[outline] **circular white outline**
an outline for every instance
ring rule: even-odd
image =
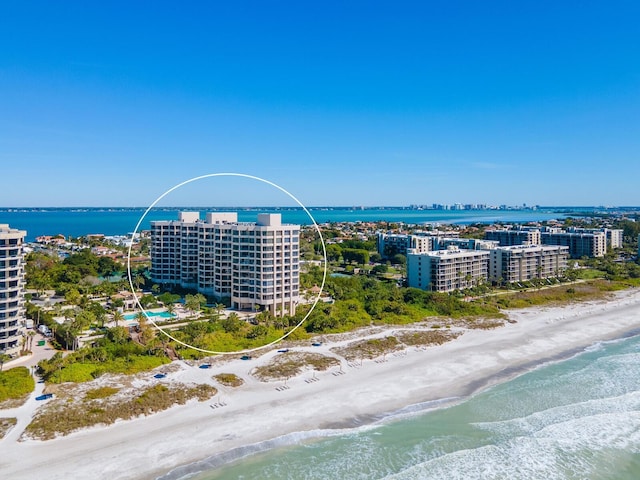
[[[292,194],[278,185],[272,182],[256,176],[239,173],[228,172],[226,173],[214,173],[197,176],[182,182],[170,188],[161,195],[147,208],[138,221],[132,234],[128,249],[127,258],[127,275],[130,288],[136,303],[148,321],[152,323],[156,329],[171,339],[182,345],[204,353],[208,353],[216,355],[232,355],[253,352],[273,345],[280,342],[290,335],[303,324],[314,310],[322,295],[326,280],[328,263],[325,243],[319,227],[314,218],[306,207]],[[167,195],[173,191],[185,185],[206,178],[215,177],[228,176],[246,178],[262,182],[276,188],[287,195],[297,203],[305,212],[311,220],[319,236],[323,250],[324,264],[322,283],[317,296],[310,309],[303,319],[291,330],[279,338],[267,344],[255,348],[229,352],[222,352],[207,350],[190,345],[175,338],[155,323],[141,304],[135,291],[131,274],[131,252],[134,239],[140,226],[151,209],[161,200]]]

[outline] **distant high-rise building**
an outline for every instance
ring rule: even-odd
[[[204,221],[200,220],[198,212],[181,212],[178,221],[151,221],[151,279],[157,283],[192,288],[203,294],[220,298],[228,298],[232,306],[240,310],[268,310],[274,314],[293,314],[299,299],[299,225],[281,224],[281,214],[259,214],[256,223],[238,222],[236,213],[208,213]]]
[[[25,263],[23,245],[26,232],[24,231],[10,228],[8,224],[0,224],[0,353],[5,353],[12,357],[18,356],[20,352],[22,339],[25,334],[25,302],[24,298],[25,276]]]

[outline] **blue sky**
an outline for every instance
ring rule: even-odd
[[[0,3],[0,206],[145,206],[178,182],[209,173],[236,172],[259,176],[281,185],[307,205],[405,205],[415,203],[465,203],[567,205],[639,205],[640,147],[640,10],[637,1],[553,1],[287,2],[36,2],[26,1]],[[198,203],[211,191],[216,204],[237,204],[238,193],[245,203],[270,204],[275,200],[249,180],[242,185],[217,179],[190,194],[182,192],[180,201]]]

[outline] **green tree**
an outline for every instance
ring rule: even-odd
[[[221,320],[220,323],[223,329],[227,333],[237,333],[242,329],[245,324],[239,317],[235,312],[232,312],[228,317]]]
[[[191,295],[189,294],[185,296],[185,307],[193,313],[199,312],[204,304],[206,304],[206,298],[203,294],[199,294]]]
[[[112,317],[115,324],[116,328],[119,327],[119,323],[123,321],[124,321],[124,315],[118,310],[114,310],[112,314]]]
[[[342,249],[336,244],[330,244],[326,246],[326,250],[327,256],[328,261],[338,261],[340,258],[342,253]]]
[[[347,263],[355,262],[356,264],[363,265],[367,264],[369,261],[369,253],[367,250],[357,249],[352,249],[346,248],[342,250],[342,254],[343,260]]]
[[[383,264],[379,265],[376,265],[372,270],[373,273],[378,275],[387,273],[388,269],[388,266]]]
[[[382,261],[382,257],[379,253],[375,252],[370,255],[370,261],[374,263],[379,263]]]
[[[406,256],[401,254],[396,254],[391,257],[391,263],[397,265],[405,266],[407,261]]]
[[[133,279],[133,283],[136,288],[137,289],[141,289],[145,284],[145,279],[143,275],[135,275]]]

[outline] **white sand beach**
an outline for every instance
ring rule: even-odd
[[[50,441],[17,441],[35,405],[33,397],[20,410],[0,412],[0,416],[18,416],[19,423],[0,443],[0,470],[3,478],[18,479],[45,478],[49,480],[76,478],[109,479],[140,479],[155,478],[180,465],[291,433],[349,426],[368,421],[410,405],[439,399],[464,396],[538,365],[604,340],[618,338],[640,327],[640,288],[617,293],[612,300],[577,303],[569,306],[533,308],[509,312],[509,318],[516,321],[498,329],[466,331],[461,337],[442,345],[424,348],[408,348],[403,355],[386,355],[383,362],[364,360],[361,366],[342,365],[343,374],[337,375],[338,367],[314,374],[317,381],[307,382],[313,373],[307,372],[287,381],[288,389],[278,389],[284,382],[261,382],[247,374],[251,369],[267,362],[278,353],[274,351],[248,361],[233,360],[221,366],[217,361],[211,369],[202,369],[184,364],[161,381],[208,382],[219,388],[218,398],[205,402],[192,402],[149,417],[119,422],[112,426],[92,428]],[[210,378],[218,372],[232,372],[246,380],[239,388],[221,387]],[[333,355],[328,351],[334,344],[327,342],[318,347],[301,347],[300,350]],[[390,327],[376,335],[388,335],[401,327]],[[219,402],[227,405],[219,408],[211,408],[210,404]]]

